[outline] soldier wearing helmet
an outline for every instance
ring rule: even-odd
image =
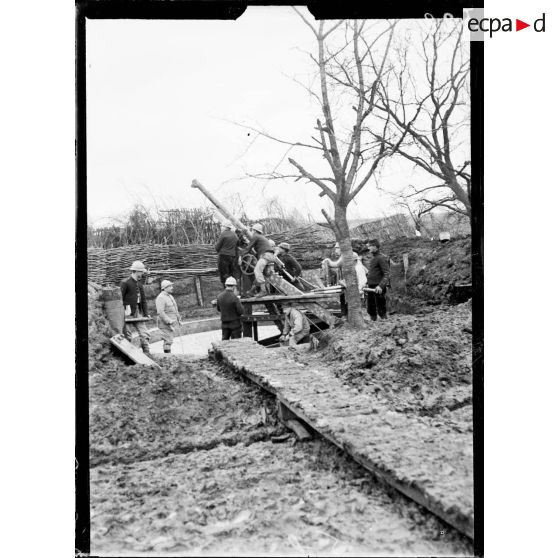
[[[283,269],[291,276],[296,280],[302,273],[302,268],[298,261],[290,254],[290,245],[285,242],[281,242],[277,248],[277,256],[284,266],[284,268],[280,268],[279,272],[284,276],[287,281],[290,281],[288,277],[283,274]]]
[[[292,301],[290,301],[285,304],[284,314],[285,320],[283,332],[279,339],[281,343],[288,343],[289,347],[294,347],[299,343],[307,341],[310,330],[310,325],[307,318],[301,311],[297,309]]]
[[[265,251],[271,248],[270,241],[264,236],[263,231],[263,227],[260,223],[256,223],[250,227],[252,231],[252,238],[249,244],[245,249],[245,253],[249,253],[251,249],[254,249],[258,258],[262,257]]]
[[[238,281],[233,277],[228,277],[225,282],[225,290],[218,295],[216,307],[221,314],[222,332],[222,340],[236,339],[241,337],[241,320],[244,310],[238,296],[234,291]]]
[[[173,282],[164,279],[161,283],[161,292],[157,297],[155,302],[158,316],[157,319],[157,327],[160,329],[163,341],[163,351],[170,354],[173,341],[173,334],[180,325],[180,316],[175,298],[172,296],[173,288]]]
[[[215,249],[218,255],[217,266],[221,282],[225,287],[225,279],[230,276],[240,277],[237,263],[238,257],[239,238],[234,231],[234,227],[230,222],[226,221],[221,224],[222,231],[215,245]]]
[[[142,262],[138,260],[133,262],[130,268],[130,275],[127,279],[122,281],[120,285],[123,303],[125,310],[125,316],[129,316],[137,318],[146,317],[150,317],[147,308],[147,304],[142,279],[147,270]],[[149,343],[150,335],[144,322],[136,322],[131,324],[131,329],[135,329],[139,336],[142,349],[144,353],[149,354]],[[123,330],[125,337],[130,341],[132,337],[132,333],[125,322]]]
[[[256,296],[260,297],[269,294],[269,286],[266,278],[274,271],[274,265],[277,263],[283,265],[274,254],[273,248],[269,247],[264,252],[257,262],[254,269],[254,282],[250,290],[246,294],[247,297]]]

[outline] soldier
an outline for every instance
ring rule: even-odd
[[[296,308],[292,302],[287,302],[284,309],[285,321],[283,332],[280,338],[280,342],[287,342],[290,347],[293,347],[302,342],[303,342],[310,332],[310,325],[305,315]]]
[[[241,337],[241,318],[244,313],[244,310],[238,296],[234,291],[237,284],[236,279],[230,277],[225,280],[225,290],[218,295],[217,300],[217,310],[221,313],[222,331],[222,340],[237,339]]]
[[[366,242],[372,257],[368,260],[368,270],[367,279],[368,287],[375,290],[372,292],[368,291],[367,306],[367,311],[374,322],[379,314],[381,319],[385,319],[387,315],[387,309],[386,292],[390,279],[389,258],[380,252],[380,245],[379,240],[375,239]]]
[[[361,258],[357,253],[353,251],[353,263],[357,277],[357,282],[359,293],[361,297],[361,302],[364,297],[364,293],[363,289],[366,287],[367,281],[367,274],[366,276],[367,268],[362,263]],[[337,282],[344,288],[340,295],[341,316],[344,317],[348,315],[348,308],[345,294],[346,284],[346,280],[343,278]],[[343,277],[343,273],[344,266],[342,256],[336,262],[332,262],[335,268],[338,272],[338,276]]]
[[[336,285],[343,279],[342,268],[341,264],[342,264],[341,252],[340,247],[338,242],[336,242],[333,250],[333,254],[336,260],[331,260],[330,258],[326,258],[323,260],[321,265],[322,269],[322,277],[326,286]]]
[[[170,354],[173,341],[173,335],[175,331],[175,327],[180,326],[180,316],[176,302],[171,293],[173,292],[173,282],[164,279],[161,283],[161,292],[157,297],[155,302],[158,316],[157,321],[157,325],[161,332],[163,341],[163,351]]]
[[[255,295],[259,297],[264,296],[268,293],[266,276],[271,273],[271,264],[275,264],[276,258],[271,247],[265,250],[263,254],[258,260],[254,269],[254,283],[251,289],[245,294],[248,296],[253,296]]]
[[[229,222],[224,222],[221,224],[222,232],[215,245],[215,249],[218,255],[218,262],[217,266],[221,282],[224,288],[226,277],[238,277],[238,268],[237,264],[239,239],[234,230],[234,226]]]
[[[279,270],[282,276],[283,275],[287,281],[292,282],[296,282],[296,280],[302,273],[302,267],[298,262],[290,253],[290,245],[285,242],[281,242],[277,248],[277,258],[281,261],[285,268]],[[287,273],[295,279],[295,281],[291,281],[283,272],[284,269]]]
[[[141,280],[144,274],[147,270],[141,261],[134,261],[130,269],[131,273],[129,278],[121,282],[120,286],[122,294],[122,298],[126,316],[137,318],[145,317],[150,318],[147,309],[147,303],[143,286]],[[139,321],[128,325],[136,330],[139,336],[142,349],[144,353],[150,354],[149,345],[150,335],[144,321]],[[132,333],[127,327],[126,323],[124,323],[123,334],[130,341],[132,337]]]
[[[270,242],[263,234],[263,227],[260,223],[256,223],[251,227],[252,233],[252,238],[249,244],[245,249],[245,253],[248,253],[253,248],[258,258],[262,257],[265,251],[271,247]]]

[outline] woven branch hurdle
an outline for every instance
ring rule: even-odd
[[[142,244],[109,249],[88,248],[88,280],[101,284],[117,283],[127,276],[131,264],[136,260],[142,261],[147,268],[160,269],[177,269],[194,268],[198,269],[213,268],[217,267],[217,257],[213,244],[172,245]]]
[[[201,269],[217,267],[217,256],[213,244],[190,244],[184,245],[162,244],[140,244],[108,249],[94,248],[88,248],[88,279],[102,285],[118,283],[127,276],[131,264],[136,260],[142,261],[147,268],[158,269]],[[312,225],[305,227],[268,235],[277,243],[284,241],[291,243],[291,251],[305,269],[318,267],[323,257],[329,253],[335,240],[333,233],[328,229],[318,225]]]

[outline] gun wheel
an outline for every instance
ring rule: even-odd
[[[252,254],[245,254],[241,260],[241,270],[244,274],[249,275],[253,275],[255,267],[257,262],[257,258]]]

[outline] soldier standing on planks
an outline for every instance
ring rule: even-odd
[[[175,298],[172,296],[173,288],[173,282],[164,279],[161,283],[161,292],[157,297],[155,302],[158,316],[157,321],[157,326],[161,331],[163,342],[163,349],[164,353],[171,353],[171,349],[173,341],[173,333],[176,331],[174,326],[180,326],[180,316]]]
[[[272,265],[270,264],[275,264],[277,259],[274,253],[273,248],[269,247],[258,260],[254,269],[254,283],[251,289],[245,295],[249,297],[254,295],[259,297],[264,296],[269,293],[268,292],[266,276],[270,274]]]
[[[372,258],[368,259],[368,270],[367,279],[368,287],[375,290],[372,292],[368,292],[367,303],[367,311],[373,321],[376,321],[378,314],[382,320],[387,317],[387,308],[386,293],[390,280],[389,260],[387,256],[381,253],[379,240],[375,239],[366,242]]]
[[[218,255],[218,270],[221,282],[224,288],[227,277],[233,277],[238,278],[239,274],[237,261],[238,257],[239,238],[234,231],[234,227],[229,221],[221,223],[222,231],[215,245],[215,249]]]
[[[147,310],[147,303],[143,286],[141,280],[144,274],[147,270],[141,261],[135,261],[130,268],[131,272],[129,278],[121,282],[120,286],[122,294],[122,298],[126,316],[135,318],[150,317]],[[150,336],[144,321],[139,321],[134,323],[128,324],[124,323],[123,334],[130,341],[132,337],[132,333],[128,328],[129,325],[136,330],[139,336],[142,349],[144,353],[149,354],[149,342]]]
[[[218,295],[216,307],[221,314],[222,330],[222,340],[237,339],[241,337],[241,318],[244,313],[243,305],[240,302],[239,297],[235,292],[235,288],[237,284],[236,279],[230,277],[225,280],[225,290]]]

